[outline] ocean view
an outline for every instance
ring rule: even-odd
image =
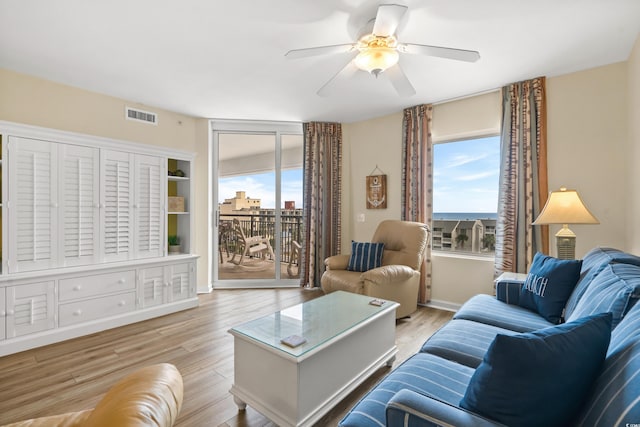
[[[460,212],[433,212],[433,220],[464,220],[487,219],[497,219],[497,213],[485,212],[476,213]]]

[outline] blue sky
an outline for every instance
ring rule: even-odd
[[[500,147],[499,136],[437,144],[434,145],[434,198],[433,202],[434,212],[497,212],[498,181],[499,177],[499,153]]]
[[[275,208],[275,172],[240,176],[219,179],[219,202],[221,203],[226,199],[235,197],[236,191],[245,191],[248,198],[261,199],[261,207],[266,208]],[[297,208],[302,208],[302,190],[303,186],[302,175],[302,169],[291,169],[282,172],[281,186],[282,188],[282,209],[285,201],[293,200]]]
[[[497,212],[497,203],[499,168],[499,136],[438,144],[434,144],[434,212]],[[245,191],[248,198],[261,198],[261,206],[267,208],[275,208],[275,173],[264,173],[251,175],[223,178],[219,179],[219,202],[235,197],[236,191]],[[294,200],[298,208],[302,207],[302,168],[282,171],[282,205],[287,200]]]

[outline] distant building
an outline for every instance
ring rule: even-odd
[[[257,213],[260,211],[261,199],[246,198],[246,191],[237,191],[235,198],[225,199],[223,203],[219,204],[220,212],[221,215],[225,215],[243,213]]]
[[[495,237],[496,219],[490,219],[461,220],[449,219],[437,219],[432,222],[433,227],[432,234],[432,249],[446,251],[462,251],[479,253],[484,252],[493,252],[495,249],[487,244],[492,239],[486,239],[487,236],[492,235],[495,243]],[[466,241],[458,243],[457,238],[461,233],[469,237]]]
[[[295,201],[285,201],[284,204],[284,209],[287,210],[295,210]]]

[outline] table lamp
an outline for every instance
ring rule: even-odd
[[[558,259],[575,259],[575,245],[576,237],[575,233],[568,228],[568,224],[599,224],[598,219],[587,209],[576,190],[568,190],[562,186],[559,191],[552,191],[544,207],[539,215],[533,223],[535,225],[562,224],[562,228],[555,234],[558,254]]]

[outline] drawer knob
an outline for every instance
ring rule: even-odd
[[[123,284],[127,281],[123,278],[122,278],[118,280],[119,285],[120,284]]]
[[[7,315],[11,316],[14,315],[15,311],[14,313],[14,310],[8,310],[7,313]]]
[[[73,312],[74,317],[75,316],[79,316],[82,315],[82,310],[79,309]]]
[[[81,285],[78,285],[74,286],[73,290],[75,291],[79,291],[83,288],[82,287]]]
[[[0,317],[3,317],[7,315],[6,311],[2,310],[4,311],[0,311]]]
[[[121,307],[125,306],[126,305],[126,301],[123,300],[121,301],[117,304]]]

